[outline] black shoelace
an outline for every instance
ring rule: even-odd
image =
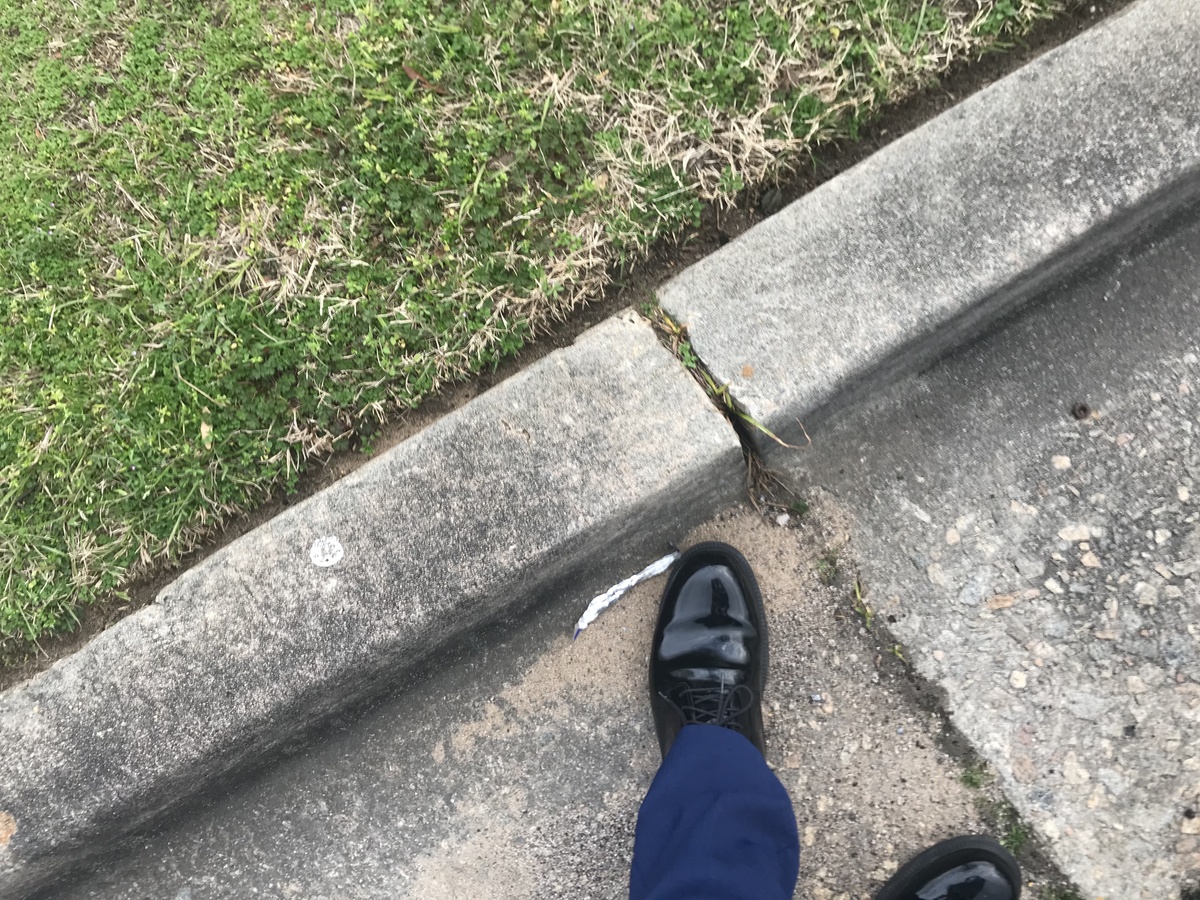
[[[739,718],[753,707],[756,698],[753,690],[745,684],[739,684],[731,687],[723,681],[696,686],[681,684],[671,691],[672,696],[663,696],[678,707],[687,724],[713,724],[743,733],[743,728]]]

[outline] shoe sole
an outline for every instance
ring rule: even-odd
[[[927,849],[901,867],[876,896],[874,900],[913,900],[917,889],[938,873],[971,862],[991,862],[1009,883],[1013,891],[1013,900],[1019,900],[1022,882],[1019,866],[1012,854],[992,838],[980,835],[951,838]]]

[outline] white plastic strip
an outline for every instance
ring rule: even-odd
[[[576,624],[573,640],[597,618],[601,612],[610,606],[631,588],[643,581],[665,572],[679,556],[679,552],[674,552],[654,562],[638,573],[618,583],[592,600]]]

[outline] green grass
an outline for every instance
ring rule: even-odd
[[[983,815],[990,820],[1001,845],[1015,855],[1020,855],[1028,843],[1032,835],[1029,827],[1020,817],[1016,809],[1007,800],[991,801],[984,800],[977,803]]]
[[[965,768],[960,777],[961,782],[966,786],[975,789],[980,789],[991,781],[991,775],[985,762],[978,761]]]
[[[1019,854],[1027,844],[1031,836],[1029,828],[1023,822],[1017,821],[1007,827],[999,842],[1014,855]]]
[[[815,571],[820,582],[826,585],[833,585],[836,581],[841,570],[840,548],[833,546],[829,546],[818,557],[815,564]]]
[[[1021,818],[1015,807],[1005,799],[993,799],[985,794],[976,797],[975,804],[981,815],[988,821],[995,833],[999,835],[999,843],[1015,855],[1019,855],[1028,843],[1032,836],[1030,828]],[[960,776],[961,782],[968,787],[981,791],[994,783],[994,777],[983,760],[977,760],[966,767]]]
[[[1038,900],[1085,900],[1073,887],[1054,886],[1040,890],[1038,896]],[[1185,895],[1184,900],[1188,900]]]
[[[855,134],[875,109],[929,81],[955,60],[1007,41],[1059,7],[1055,0],[753,0],[713,3],[532,0],[360,0],[15,0],[0,6],[0,639],[9,649],[73,625],[78,608],[189,549],[225,519],[292,485],[307,461],[343,445],[366,424],[415,404],[448,379],[466,377],[518,348],[547,321],[598,294],[613,267],[639,257],[651,241],[694,224],[704,201],[726,202],[744,186],[766,182],[820,141]]]
[[[856,578],[853,585],[854,596],[852,602],[853,611],[860,617],[866,630],[871,632],[875,619],[875,613],[866,600],[863,594],[861,582]],[[836,575],[836,560],[834,564]]]

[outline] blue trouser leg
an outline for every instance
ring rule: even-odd
[[[791,900],[798,876],[799,846],[796,823],[790,797],[756,748],[742,734],[713,725],[688,725],[678,735],[651,786],[641,808],[637,824],[630,883],[630,900]]]

